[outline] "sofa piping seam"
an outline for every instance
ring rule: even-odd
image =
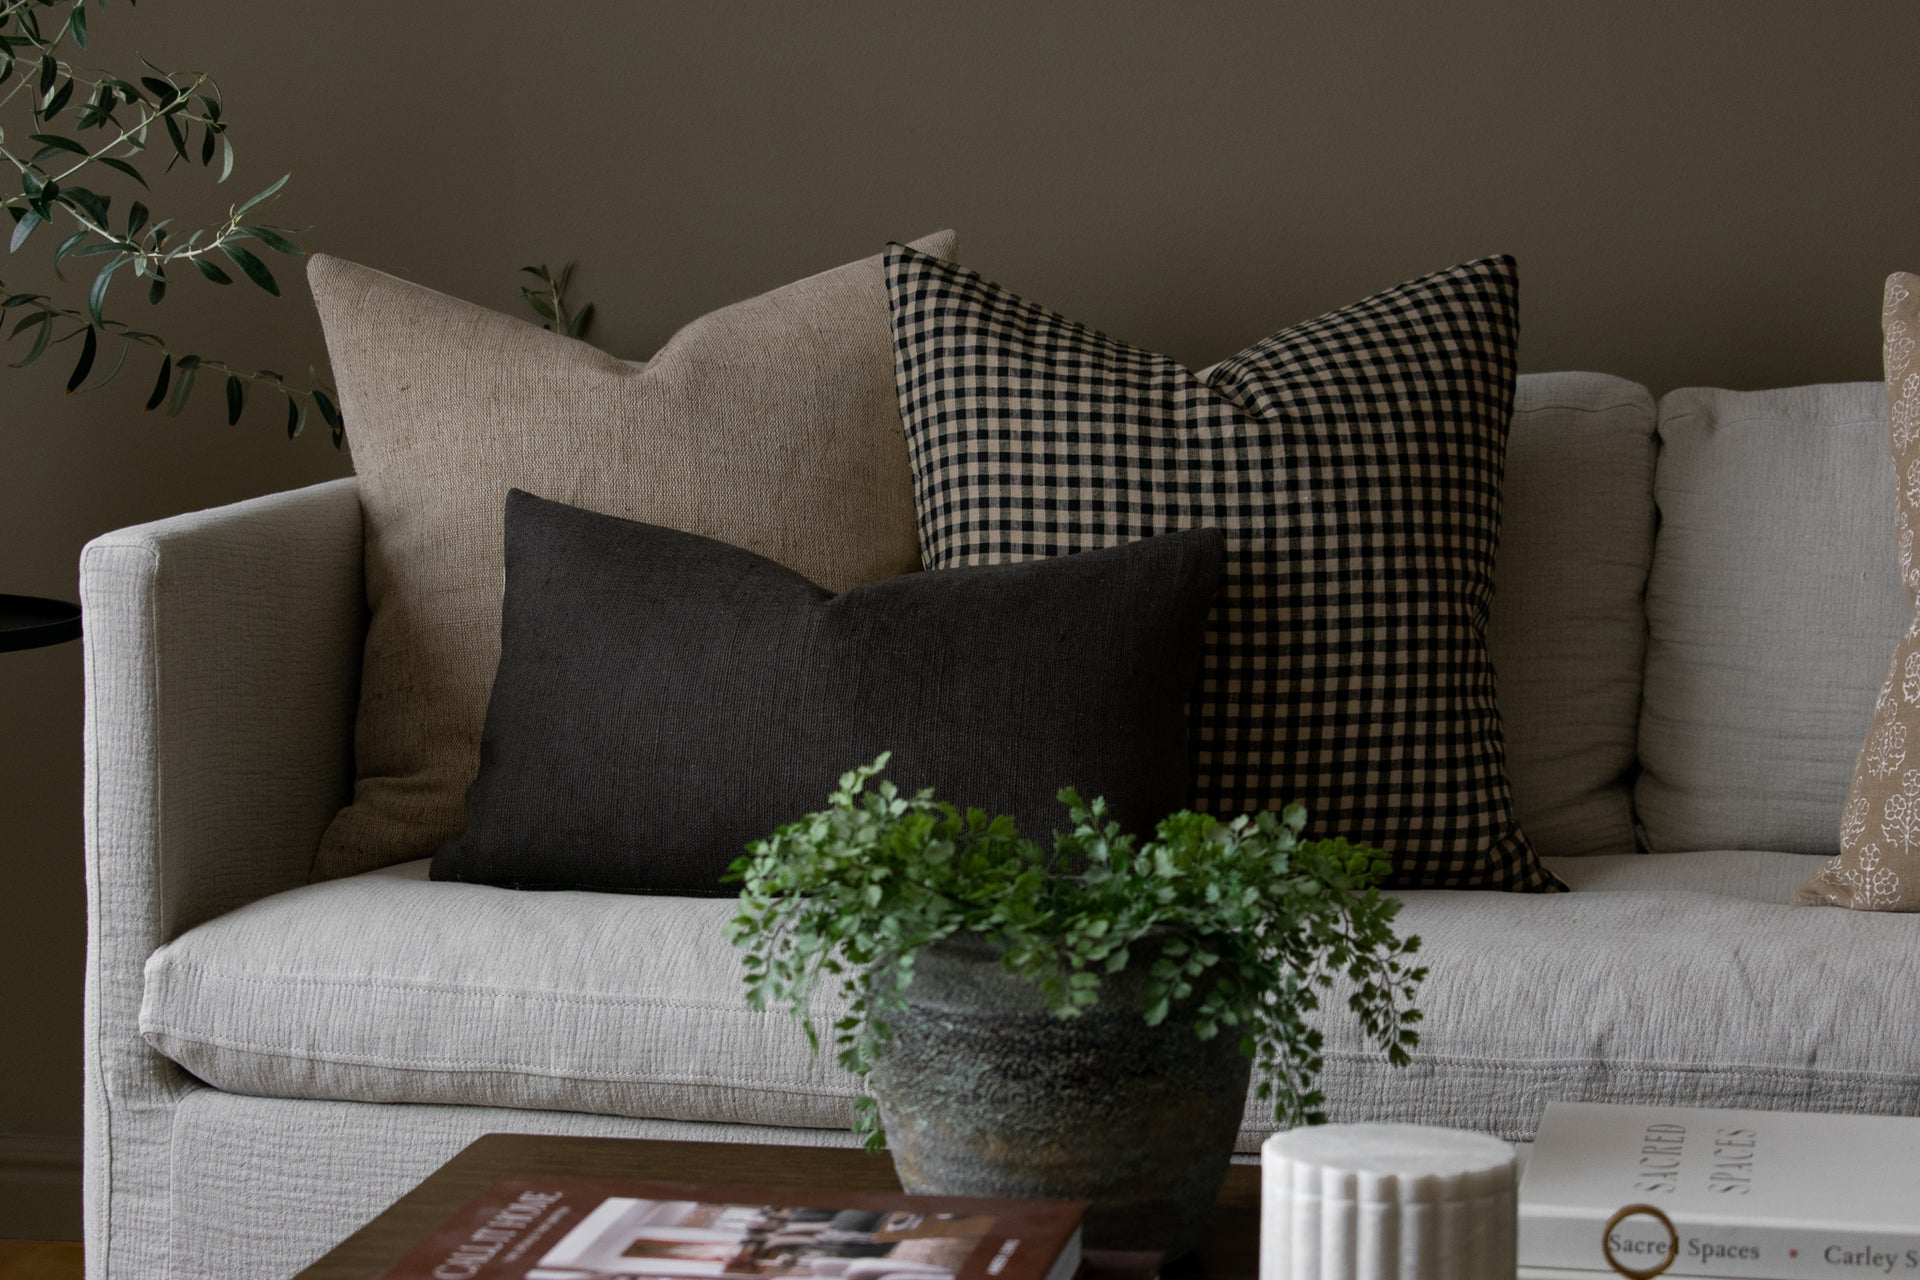
[[[1452,1054],[1418,1055],[1413,1064],[1492,1068],[1505,1074],[1557,1072],[1568,1068],[1611,1075],[1681,1074],[1706,1075],[1734,1072],[1747,1076],[1911,1083],[1916,1077],[1911,1073],[1862,1069],[1823,1071],[1773,1064],[1711,1062],[1689,1063],[1639,1063],[1605,1059],[1567,1057],[1520,1059]],[[152,1033],[171,1042],[276,1059],[380,1070],[431,1072],[478,1068],[483,1073],[613,1084],[645,1084],[649,1078],[587,1074],[583,1071],[542,1070],[530,1065],[486,1064],[477,1059],[402,1060],[304,1051],[288,1046],[161,1030]],[[1323,1054],[1328,1060],[1359,1065],[1378,1065],[1374,1054],[1335,1050]],[[676,1076],[659,1075],[650,1078],[662,1083],[694,1085],[731,1078],[683,1073]],[[808,1094],[806,1087],[753,1085],[739,1087]]]
[[[609,1085],[643,1085],[653,1084],[698,1087],[720,1084],[751,1092],[765,1092],[811,1097],[834,1097],[847,1096],[818,1087],[798,1084],[742,1084],[733,1076],[690,1074],[643,1076],[588,1075],[578,1072],[538,1069],[532,1066],[484,1065],[475,1060],[424,1060],[413,1062],[331,1054],[305,1053],[284,1047],[165,1032],[161,1038],[261,1058],[355,1068],[423,1073],[432,1073],[479,1067],[468,1074],[515,1076],[537,1079],[570,1080]]]
[[[494,989],[449,983],[384,981],[368,982],[318,975],[267,975],[231,973],[168,957],[159,971],[163,973],[170,969],[200,981],[260,987],[347,987],[355,991],[396,993],[404,995],[431,994],[489,1001],[505,999],[587,1007],[652,1008],[736,1012],[755,1017],[774,1016],[770,1013],[756,1013],[741,1003],[715,1001],[699,1002],[662,996],[609,994],[604,996],[573,995],[563,991]]]

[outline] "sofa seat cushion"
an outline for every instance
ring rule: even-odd
[[[667,1119],[831,1128],[848,1123],[851,1084],[827,1055],[810,1060],[804,1037],[783,1014],[745,1009],[737,956],[721,934],[731,900],[524,892],[428,880],[424,860],[278,894],[197,927],[155,953],[148,964],[141,1030],[157,1049],[215,1087],[246,1094],[384,1102],[461,1103]],[[1553,859],[1576,893],[1557,896],[1406,890],[1401,925],[1425,938],[1424,1040],[1411,1069],[1397,1072],[1364,1051],[1354,1027],[1329,1016],[1325,1085],[1333,1118],[1417,1120],[1527,1138],[1552,1098],[1895,1112],[1920,1112],[1920,921],[1902,916],[1797,909],[1784,905],[1814,860],[1786,853],[1709,852]],[[1256,1102],[1250,1105],[1243,1150],[1275,1127]],[[1845,998],[1867,988],[1884,994],[1872,1002]]]
[[[1529,1141],[1547,1101],[1560,1100],[1920,1115],[1920,918],[1798,908],[1788,905],[1792,891],[1819,863],[1814,857],[1780,852],[1709,851],[1546,860],[1575,892],[1549,898],[1434,891],[1406,894],[1399,925],[1422,936],[1431,975],[1420,996],[1422,1042],[1409,1069],[1400,1073],[1376,1061],[1349,1026],[1329,1025],[1326,1079],[1331,1119],[1417,1121],[1485,1131]]]
[[[148,1042],[202,1079],[225,1090],[258,1095],[384,1102],[451,1102],[658,1118],[823,1127],[849,1124],[852,1090],[828,1054],[810,1062],[804,1037],[785,1015],[747,1010],[739,960],[721,933],[735,900],[513,890],[428,880],[428,859],[276,894],[201,925],[155,953],[147,965],[141,1025]]]

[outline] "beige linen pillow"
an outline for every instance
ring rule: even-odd
[[[499,648],[504,500],[511,487],[591,510],[713,537],[768,557],[834,591],[919,567],[910,476],[895,391],[885,289],[879,257],[858,261],[719,310],[686,325],[642,368],[585,344],[338,258],[314,256],[308,271],[347,419],[365,519],[365,581],[370,610],[356,731],[355,797],[324,833],[313,878],[328,879],[428,856],[460,828]],[[951,255],[955,236],[944,231],[919,242],[928,252]]]
[[[1900,574],[1916,617],[1888,662],[1871,723],[1856,764],[1840,824],[1840,854],[1826,862],[1796,893],[1794,903],[1887,911],[1920,911],[1920,565],[1915,556],[1916,529],[1920,527],[1920,364],[1915,361],[1915,335],[1920,332],[1920,276],[1897,272],[1886,281],[1883,313],[1884,357],[1891,451],[1896,479],[1895,528]]]

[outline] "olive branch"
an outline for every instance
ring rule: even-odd
[[[208,227],[183,228],[134,197],[116,217],[113,194],[96,189],[95,175],[134,184],[151,199],[148,174],[161,154],[167,171],[183,162],[210,170],[219,156],[218,184],[233,173],[234,150],[218,84],[206,73],[173,74],[141,58],[146,73],[134,80],[81,71],[63,54],[65,47],[86,48],[89,16],[85,0],[9,0],[0,6],[0,157],[18,174],[19,190],[0,197],[13,222],[8,251],[17,254],[42,227],[66,233],[53,250],[54,277],[65,285],[65,262],[99,258],[82,302],[0,287],[0,322],[21,311],[6,337],[30,342],[15,368],[31,364],[56,345],[80,342],[66,390],[103,386],[118,376],[136,346],[158,353],[160,362],[146,408],[176,415],[185,407],[199,376],[223,376],[229,423],[238,423],[252,388],[267,388],[285,400],[287,434],[297,437],[314,411],[325,421],[338,448],[345,429],[332,389],[316,375],[300,384],[273,370],[249,368],[178,349],[160,335],[107,314],[109,288],[123,272],[145,281],[147,302],[156,306],[186,269],[214,285],[232,285],[236,272],[270,295],[280,295],[278,280],[250,244],[284,255],[302,255],[287,229],[258,221],[255,211],[280,195],[288,176],[231,205],[224,219]],[[23,102],[29,124],[24,130],[6,126]],[[117,339],[118,348],[110,364],[100,365],[100,348]]]

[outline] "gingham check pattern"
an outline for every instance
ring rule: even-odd
[[[1501,486],[1516,367],[1517,277],[1511,258],[1490,258],[1421,278],[1272,336],[1216,366],[1204,381],[1171,359],[1130,346],[1017,297],[969,270],[896,244],[886,258],[897,380],[911,458],[924,563],[934,569],[1077,552],[1189,527],[1219,527],[1228,538],[1223,586],[1209,623],[1203,672],[1188,709],[1195,807],[1221,817],[1304,802],[1312,831],[1374,844],[1394,855],[1396,886],[1559,890],[1512,819],[1492,667],[1483,642],[1499,528]]]

